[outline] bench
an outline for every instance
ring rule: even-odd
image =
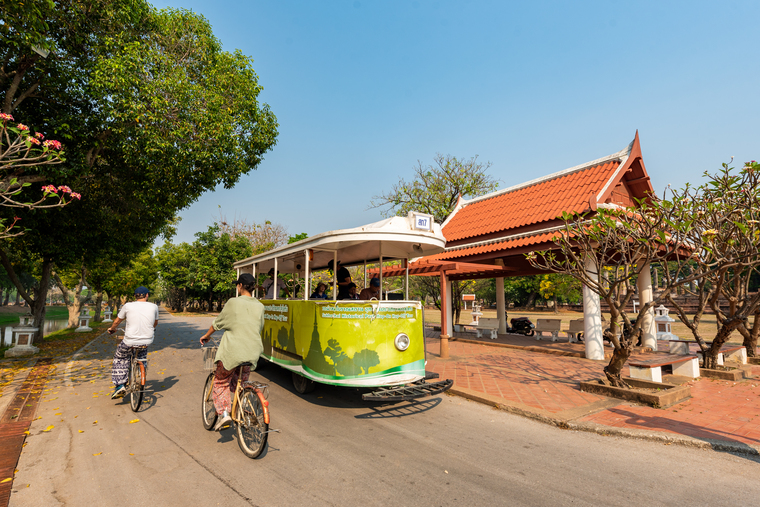
[[[647,380],[655,382],[662,383],[662,367],[672,365],[673,374],[692,378],[696,378],[700,376],[699,362],[697,356],[682,356],[664,355],[654,359],[628,361],[631,378]]]
[[[724,344],[721,348],[718,354],[718,366],[725,366],[726,361],[739,363],[741,365],[747,364],[747,357],[746,348],[743,346],[728,346]],[[700,359],[702,355],[701,350],[696,353]]]
[[[498,318],[480,318],[478,321],[478,326],[476,330],[477,336],[478,338],[482,337],[484,332],[489,331],[491,339],[496,339],[498,336],[499,321]]]
[[[584,332],[584,319],[577,319],[575,320],[571,320],[569,325],[569,329],[567,332],[568,338],[569,336],[568,342],[571,343],[576,342],[580,342],[579,335],[582,335]]]
[[[535,330],[536,336],[536,340],[541,340],[544,333],[550,333],[553,342],[557,341],[559,333],[561,329],[561,319],[544,319],[538,318]]]

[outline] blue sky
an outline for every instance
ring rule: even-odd
[[[610,154],[624,148],[639,130],[645,164],[658,194],[666,187],[700,182],[704,171],[714,171],[735,155],[735,166],[760,157],[759,119],[760,115],[760,44],[757,39],[760,2],[580,2],[402,1],[174,0],[152,2],[157,7],[182,7],[205,15],[227,51],[238,49],[251,56],[263,90],[261,101],[268,103],[280,123],[278,143],[257,169],[241,179],[234,189],[209,192],[184,211],[175,242],[194,241],[194,234],[209,227],[220,214],[259,223],[268,220],[284,225],[292,235],[358,226],[382,218],[379,209],[367,209],[372,196],[387,190],[402,177],[410,178],[417,161],[431,164],[436,152],[493,163],[490,172],[504,188]]]

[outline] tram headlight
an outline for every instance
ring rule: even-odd
[[[396,336],[394,343],[396,347],[399,351],[405,351],[409,347],[410,343],[410,338],[405,333],[401,333]]]

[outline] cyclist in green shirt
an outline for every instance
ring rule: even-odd
[[[251,295],[257,283],[251,274],[243,273],[235,283],[239,292],[239,296],[228,300],[221,312],[215,319],[209,329],[200,339],[202,345],[209,341],[214,331],[225,330],[215,357],[216,370],[212,395],[217,413],[222,416],[215,427],[216,432],[229,425],[232,420],[229,414],[231,410],[231,392],[236,384],[236,368],[243,363],[250,363],[254,369],[263,350],[261,334],[264,324],[264,305]],[[248,381],[251,366],[244,366],[241,381]]]

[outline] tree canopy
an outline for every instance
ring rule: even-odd
[[[432,215],[437,223],[443,223],[456,206],[459,197],[472,198],[496,190],[499,182],[486,172],[492,163],[479,163],[476,156],[466,160],[447,155],[436,154],[433,164],[425,166],[419,160],[414,170],[414,179],[408,182],[402,179],[392,187],[390,191],[372,197],[370,208],[383,208],[384,216],[405,216],[411,211],[423,212]]]

